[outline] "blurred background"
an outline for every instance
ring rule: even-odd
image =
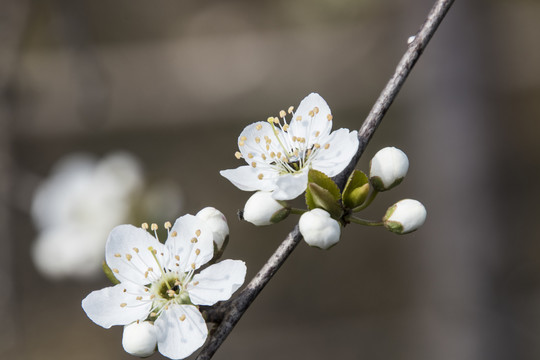
[[[406,48],[407,38],[416,33],[432,5],[431,0],[142,1],[3,0],[0,4],[0,258],[0,358],[9,359],[130,359],[121,346],[121,326],[106,330],[89,321],[79,303],[90,291],[110,285],[94,266],[103,254],[103,243],[110,228],[118,223],[162,222],[213,205],[227,215],[232,236],[224,258],[245,259],[250,280],[295,224],[294,218],[271,227],[258,228],[235,218],[250,194],[238,190],[217,172],[242,165],[234,156],[237,136],[248,123],[265,119],[298,102],[311,92],[320,92],[332,109],[335,127],[358,129]],[[397,237],[381,228],[346,227],[340,243],[329,251],[319,251],[301,243],[253,305],[218,352],[214,359],[329,359],[538,359],[540,355],[540,234],[537,226],[540,164],[538,139],[540,110],[540,3],[536,0],[492,1],[456,1],[370,143],[357,168],[367,171],[370,158],[383,146],[397,146],[410,157],[409,175],[397,189],[380,195],[364,216],[375,219],[383,215],[386,208],[402,198],[418,199],[429,209],[426,224],[418,232]]]

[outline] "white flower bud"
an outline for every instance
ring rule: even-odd
[[[207,207],[197,212],[196,217],[204,221],[206,225],[210,228],[213,234],[213,240],[216,245],[219,251],[222,247],[224,242],[229,234],[229,229],[226,218],[223,213],[216,209],[212,207]]]
[[[309,245],[323,249],[328,249],[339,241],[341,228],[339,224],[335,219],[331,218],[328,212],[319,208],[317,208],[303,214],[300,218],[299,223],[299,229],[304,239]]]
[[[427,213],[423,204],[416,200],[408,199],[404,199],[391,206],[387,211],[383,219],[384,225],[390,231],[400,234],[404,234],[412,232],[422,226],[425,221]]]
[[[126,352],[132,355],[140,357],[147,357],[151,355],[155,352],[157,344],[157,339],[156,330],[153,324],[147,321],[140,322],[135,322],[124,327],[122,342],[123,347]]]
[[[270,225],[284,219],[288,215],[289,211],[284,205],[272,197],[272,192],[258,191],[251,196],[247,201],[244,208],[243,215],[243,219],[257,226]]]
[[[398,185],[406,175],[408,170],[409,164],[408,158],[404,152],[394,147],[386,147],[377,152],[370,162],[370,179],[375,189],[379,191],[383,191],[388,190]]]

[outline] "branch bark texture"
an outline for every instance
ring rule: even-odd
[[[420,29],[408,46],[407,50],[398,64],[394,73],[379,96],[359,131],[359,146],[356,154],[346,169],[334,178],[339,187],[343,188],[348,177],[353,170],[387,111],[399,92],[403,84],[452,4],[455,0],[437,0]],[[197,360],[207,360],[211,358],[222,344],[247,309],[296,247],[302,238],[297,225],[285,239],[253,279],[236,297],[220,306],[212,315],[212,319],[218,319],[219,324],[209,337],[207,342],[198,355]]]

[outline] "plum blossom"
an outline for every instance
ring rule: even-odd
[[[239,151],[235,154],[238,159],[242,158],[249,164],[233,169],[224,170],[219,173],[230,181],[241,190],[248,191],[270,191],[275,200],[289,200],[295,198],[304,192],[307,186],[309,169],[313,168],[322,172],[331,177],[337,175],[347,166],[357,150],[358,144],[357,132],[342,128],[332,132],[332,117],[330,109],[325,101],[319,94],[311,93],[300,104],[294,114],[292,105],[287,111],[281,110],[278,117],[271,117],[265,122],[261,121],[247,126],[242,132],[238,139]],[[291,116],[288,122],[287,115]]]
[[[160,353],[172,359],[183,359],[203,345],[208,334],[207,327],[197,305],[212,305],[219,301],[227,300],[244,282],[246,271],[245,262],[237,260],[224,260],[198,271],[202,266],[212,259],[214,254],[213,233],[203,220],[192,215],[186,215],[179,218],[172,227],[167,222],[168,238],[164,244],[143,228],[139,228],[129,225],[121,225],[114,228],[107,239],[105,255],[107,264],[120,283],[116,285],[92,292],[82,302],[82,306],[88,317],[97,324],[105,328],[117,325],[128,325],[136,322],[153,321],[155,327],[157,346]],[[152,224],[152,230],[156,230],[158,225]]]
[[[322,249],[328,249],[336,244],[340,240],[341,228],[338,222],[330,216],[328,212],[320,208],[316,208],[301,215],[299,222],[299,230],[308,245]]]

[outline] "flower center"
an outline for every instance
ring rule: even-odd
[[[155,295],[154,302],[154,307],[161,308],[171,303],[180,304],[192,304],[186,287],[191,277],[186,274],[179,274],[175,272],[167,272],[156,282],[150,286],[151,292]]]

